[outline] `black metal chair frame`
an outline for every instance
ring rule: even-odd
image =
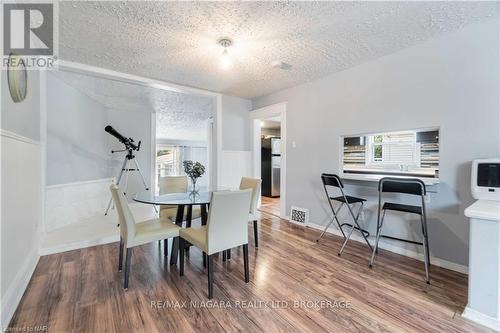
[[[329,205],[333,214],[331,221],[326,226],[316,242],[320,240],[335,220],[344,238],[344,241],[338,253],[339,257],[341,255],[354,230],[357,229],[363,237],[370,250],[372,250],[372,247],[368,240],[369,232],[361,228],[358,223],[359,217],[364,207],[364,199],[352,197],[358,200],[358,202],[350,203],[343,189],[344,186],[339,176],[334,174],[327,174],[323,173],[321,176],[324,189]],[[354,224],[346,223],[339,223],[338,215],[345,203],[353,220]],[[331,197],[328,191],[327,186],[337,187],[340,191],[343,197],[343,201]],[[355,215],[351,206],[352,205],[359,202],[360,206],[356,214]],[[335,200],[341,202],[341,205],[335,210],[332,203]],[[347,237],[343,229],[345,225],[350,227]],[[334,182],[327,183],[329,182],[326,180],[333,180]]]
[[[378,246],[380,237],[391,239],[423,246],[426,281],[429,285],[430,281],[429,275],[430,261],[430,257],[427,227],[427,220],[425,200],[426,193],[426,186],[422,180],[415,178],[405,179],[389,177],[380,178],[378,189],[379,193],[378,206],[377,230],[376,239],[369,265],[370,269],[373,265],[376,253],[378,253]],[[385,216],[387,210],[400,211],[402,212],[416,214],[420,216],[422,231],[423,242],[418,242],[414,241],[381,234],[382,229]],[[383,192],[402,193],[412,195],[417,195],[421,197],[421,206],[414,206],[404,205],[413,208],[420,208],[420,215],[418,212],[407,210],[395,210],[386,205],[395,203],[385,202],[382,206],[382,196]]]

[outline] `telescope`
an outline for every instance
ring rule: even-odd
[[[125,189],[124,194],[125,196],[128,183],[128,178],[129,172],[137,171],[140,174],[143,185],[146,190],[149,190],[144,176],[141,171],[138,163],[133,153],[134,150],[139,152],[141,144],[140,140],[136,146],[132,138],[127,138],[121,134],[111,126],[107,125],[104,130],[119,140],[123,144],[125,145],[125,149],[121,150],[113,151],[112,149],[111,153],[120,152],[126,151],[127,153],[124,158],[124,161],[121,170],[117,179],[116,185],[119,186],[123,175],[126,171],[127,175],[125,181]],[[112,197],[108,203],[105,213],[107,215],[112,203]]]
[[[133,139],[131,138],[127,138],[125,137],[113,128],[113,127],[109,125],[107,126],[106,126],[104,130],[116,138],[122,143],[124,144],[126,148],[125,150],[134,150],[139,151],[140,149],[141,141],[139,141],[137,145],[135,144]]]

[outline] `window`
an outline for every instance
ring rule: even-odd
[[[369,144],[369,151],[371,158],[370,163],[378,164],[382,163],[389,164],[412,165],[419,165],[420,163],[419,145],[416,141],[416,132],[412,131],[413,132],[388,133],[384,134],[371,135],[368,140]]]
[[[184,175],[183,160],[189,160],[198,161],[206,167],[206,172],[199,180],[197,184],[201,186],[208,186],[208,151],[207,147],[189,146],[179,145],[157,144],[156,149],[156,174],[157,178],[162,177],[169,176]]]
[[[420,177],[439,178],[439,128],[424,130],[410,130],[342,137],[343,143],[341,155],[342,157],[342,174],[359,174],[384,175],[408,175]]]

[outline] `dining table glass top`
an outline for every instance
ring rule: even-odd
[[[219,187],[214,189],[202,188],[198,191],[194,193],[190,191],[186,192],[165,194],[156,194],[151,191],[143,191],[135,195],[133,198],[134,201],[147,204],[160,205],[199,205],[211,203],[210,202],[212,192],[219,191],[236,190],[231,188],[225,187]]]

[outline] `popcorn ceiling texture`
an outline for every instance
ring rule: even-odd
[[[113,2],[60,2],[60,58],[68,60],[247,98],[253,98],[315,79],[403,49],[440,34],[457,30],[466,25],[499,15],[499,4],[495,2]],[[220,70],[218,63],[222,50],[217,41],[222,37],[230,37],[233,41],[230,51],[235,67],[229,71]],[[289,71],[272,68],[271,63],[277,59],[291,65]]]
[[[163,139],[205,141],[207,137],[207,121],[213,115],[214,102],[213,98],[164,90],[138,85],[67,72],[51,71],[50,73],[108,109],[150,113],[156,113],[156,137]]]

